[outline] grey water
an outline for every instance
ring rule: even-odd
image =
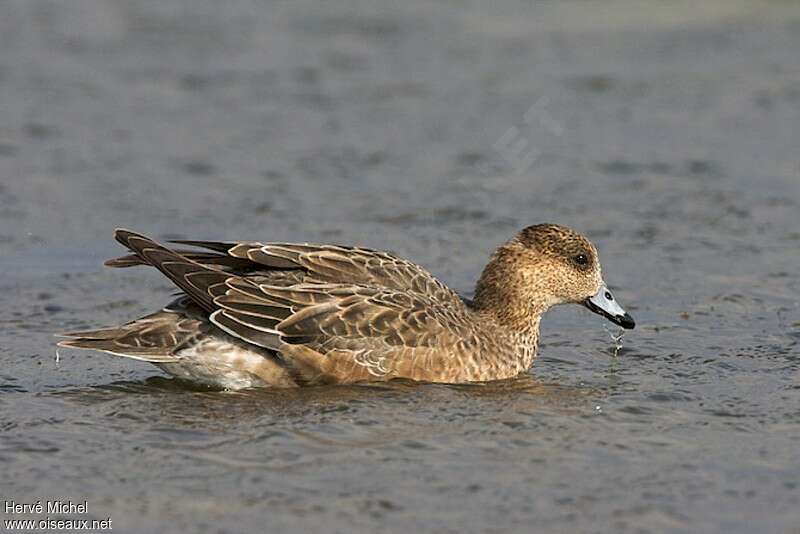
[[[138,0],[2,1],[0,41],[0,501],[86,501],[89,512],[64,518],[112,519],[115,532],[652,532],[799,533],[800,519],[800,3],[791,0],[454,2],[442,0],[311,2]],[[548,221],[576,227],[598,244],[606,280],[639,324],[617,347],[603,319],[575,306],[557,308],[544,318],[541,353],[529,374],[515,381],[473,386],[395,384],[278,391],[217,392],[188,388],[143,363],[93,353],[55,350],[53,333],[124,322],[168,303],[173,288],[153,270],[104,270],[102,261],[122,251],[112,240],[113,227],[126,227],[162,238],[285,240],[354,243],[391,250],[418,262],[467,295],[492,249],[525,225]],[[1,509],[2,520],[24,517]]]

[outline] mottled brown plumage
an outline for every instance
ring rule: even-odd
[[[380,381],[396,378],[451,383],[505,379],[527,371],[537,354],[540,316],[552,305],[568,302],[582,303],[629,329],[634,321],[618,307],[603,285],[596,249],[586,238],[569,228],[550,224],[527,227],[496,251],[478,281],[473,302],[463,299],[420,266],[385,252],[347,246],[280,243],[181,241],[177,243],[207,250],[171,250],[144,236],[125,230],[117,230],[115,236],[132,254],[106,262],[110,267],[153,265],[186,294],[161,311],[119,327],[66,334],[60,346],[93,349],[151,362],[173,375],[218,387],[230,388]]]

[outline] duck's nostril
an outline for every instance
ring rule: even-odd
[[[605,294],[605,298],[608,300],[614,300],[613,296],[610,292],[606,291]]]

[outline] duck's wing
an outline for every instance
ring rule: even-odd
[[[126,230],[117,230],[116,237],[142,260],[160,270],[209,314],[209,320],[228,333],[251,344],[280,353],[282,359],[307,381],[351,382],[368,379],[402,377],[423,380],[449,380],[450,374],[461,372],[460,358],[470,351],[470,344],[475,338],[470,313],[462,301],[454,294],[443,303],[439,293],[353,283],[323,283],[322,275],[314,281],[285,286],[257,282],[258,278],[238,275],[198,263],[143,236]],[[297,270],[302,261],[298,256],[287,260],[276,254],[273,264],[275,269]],[[324,268],[314,266],[314,273],[325,273]]]
[[[335,245],[296,243],[266,243],[256,242],[175,240],[170,242],[178,244],[204,248],[212,252],[182,249],[172,251],[187,259],[205,266],[242,276],[247,276],[276,285],[291,285],[299,283],[323,283],[363,285],[416,293],[424,295],[446,307],[461,306],[461,297],[419,265],[390,253],[366,248]],[[105,264],[111,267],[122,268],[152,263],[135,253],[109,260]]]
[[[177,249],[173,251],[186,258],[206,266],[213,266],[219,269],[226,270],[233,272],[244,272],[253,268],[253,264],[250,260],[234,258],[225,254],[185,249]],[[104,265],[115,268],[125,268],[143,265],[151,265],[146,261],[134,253],[111,259],[106,261]]]
[[[227,291],[213,300],[221,308],[210,315],[210,320],[232,335],[257,344],[264,339],[257,336],[277,335],[277,344],[269,347],[279,351],[287,364],[306,382],[332,382],[337,383],[396,378],[406,378],[418,380],[459,381],[464,371],[462,358],[474,350],[474,326],[465,306],[445,306],[425,295],[369,286],[332,284],[305,284],[290,286],[255,285],[244,279],[231,278],[226,281]]]
[[[283,270],[299,270],[305,273],[302,283],[354,284],[417,293],[448,307],[461,305],[460,297],[421,266],[390,253],[359,247],[316,244],[242,242],[174,241],[180,244],[205,248],[218,254],[212,259],[219,265],[228,262],[249,262],[252,269]],[[209,253],[194,253],[206,255],[199,262],[210,257]]]

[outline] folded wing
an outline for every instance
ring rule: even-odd
[[[459,296],[419,265],[389,253],[358,247],[287,243],[188,241],[174,241],[180,244],[205,248],[226,256],[232,260],[249,261],[252,269],[301,270],[306,274],[308,283],[353,284],[391,289],[425,295],[447,307],[462,305]],[[225,260],[215,259],[219,263]]]
[[[210,315],[209,320],[224,331],[251,344],[279,353],[285,362],[310,381],[354,381],[379,376],[424,379],[427,373],[445,365],[443,355],[456,344],[468,345],[472,335],[466,306],[456,294],[419,266],[386,253],[364,249],[322,245],[198,242],[180,242],[186,245],[206,247],[220,255],[193,256],[170,250],[144,236],[125,230],[117,230],[117,239],[131,250],[136,258],[159,269]],[[216,258],[226,258],[250,264],[233,267]]]

